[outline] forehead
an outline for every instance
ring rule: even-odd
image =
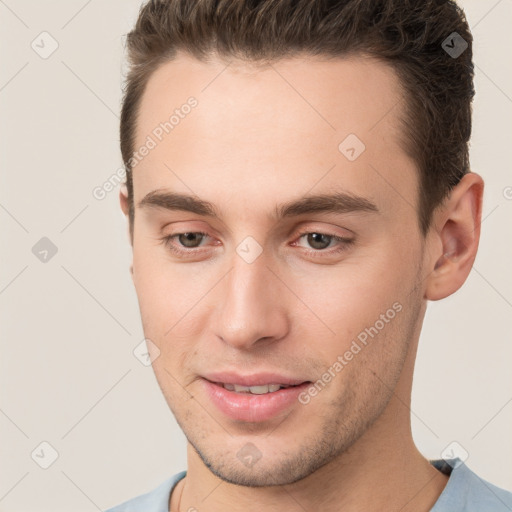
[[[330,59],[303,56],[276,61],[267,66],[214,58],[206,63],[180,52],[177,58],[160,66],[150,78],[141,101],[135,136],[135,150],[147,144],[152,146],[134,170],[135,200],[156,188],[171,187],[198,194],[221,187],[225,194],[253,194],[278,184],[282,193],[294,190],[305,192],[318,184],[323,190],[340,185],[351,193],[375,195],[377,186],[388,189],[405,186],[414,189],[416,181],[415,167],[401,146],[399,116],[403,113],[404,102],[398,78],[389,66],[375,59],[359,56]]]
[[[253,126],[266,128],[258,137],[275,132],[277,128],[281,128],[282,134],[309,133],[308,127],[322,127],[322,132],[336,131],[340,134],[350,130],[363,136],[379,124],[381,132],[397,129],[397,118],[403,108],[400,81],[391,67],[378,60],[365,56],[354,56],[328,59],[309,56],[289,58],[265,64],[222,59],[212,56],[208,62],[202,62],[187,54],[179,53],[174,60],[164,63],[151,75],[143,95],[139,111],[139,136],[148,132],[192,96],[203,106],[193,113],[214,128],[224,128],[215,135],[229,135],[227,128],[238,128],[242,121],[247,129]],[[300,119],[309,124],[301,126],[289,124]],[[241,133],[232,130],[230,134],[240,139]],[[278,126],[272,126],[271,121],[281,121]],[[231,121],[232,125],[226,126],[226,121]]]

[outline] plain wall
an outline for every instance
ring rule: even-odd
[[[0,220],[2,239],[0,267],[1,346],[0,373],[0,511],[92,511],[108,507],[155,487],[162,480],[186,467],[185,440],[161,394],[150,367],[143,366],[132,353],[143,338],[136,297],[129,274],[130,251],[125,220],[118,206],[118,186],[102,200],[94,199],[92,191],[121,168],[118,133],[124,37],[136,19],[140,0],[78,1],[0,1],[0,76],[1,148]],[[466,0],[462,2],[475,37],[476,91],[471,152],[472,168],[486,179],[481,246],[474,268],[463,288],[448,299],[429,305],[419,349],[413,390],[412,419],[414,438],[420,450],[429,458],[440,458],[445,447],[455,440],[470,454],[466,462],[479,476],[512,490],[512,385],[511,381],[512,259],[512,176],[510,170],[512,131],[512,1]],[[58,252],[43,263],[31,250],[44,236],[51,240]],[[42,31],[48,31],[60,47],[45,60],[31,48],[34,39],[40,51],[50,51],[52,42]],[[53,446],[60,456],[47,470],[33,461],[52,456],[44,441]]]

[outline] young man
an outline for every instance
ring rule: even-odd
[[[128,178],[119,198],[128,220],[133,251],[132,273],[153,368],[162,391],[188,441],[188,470],[172,477],[151,492],[113,508],[110,512],[219,511],[493,511],[512,510],[512,495],[479,478],[458,458],[429,461],[415,448],[410,429],[410,399],[415,356],[427,301],[445,298],[460,288],[471,270],[479,240],[483,181],[469,170],[468,151],[473,91],[472,38],[462,11],[451,1],[395,0],[286,1],[282,0],[156,0],[146,3],[127,42],[131,66],[122,110],[121,147]]]

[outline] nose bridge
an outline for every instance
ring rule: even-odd
[[[278,305],[277,289],[278,285],[272,273],[267,267],[268,259],[265,255],[261,254],[254,259],[247,259],[243,250],[241,255],[237,252],[233,254],[231,268],[223,283],[220,300],[221,304],[220,312],[216,326],[217,334],[224,342],[240,348],[248,348],[264,338],[268,340],[277,339],[285,335],[287,327],[286,314],[282,303]],[[242,249],[248,249],[241,244]]]

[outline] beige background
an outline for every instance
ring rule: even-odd
[[[2,238],[0,270],[1,341],[0,422],[0,511],[99,511],[156,486],[160,481],[185,468],[185,439],[164,402],[150,367],[143,366],[132,352],[143,339],[136,298],[128,272],[130,253],[124,220],[118,208],[117,188],[100,202],[91,193],[119,168],[118,130],[123,38],[136,18],[140,0],[124,0],[0,0],[0,65],[1,161],[0,216]],[[480,475],[498,485],[512,489],[512,389],[511,377],[512,262],[512,176],[510,172],[512,129],[512,0],[467,0],[462,2],[475,36],[476,90],[471,158],[473,169],[486,178],[483,232],[480,253],[464,289],[446,300],[430,305],[420,345],[412,405],[414,438],[426,456],[436,459],[453,440],[469,453],[467,464]],[[42,237],[48,237],[59,251],[44,264],[31,251]],[[30,47],[34,38],[41,52],[51,49],[50,36],[37,36],[46,30],[60,47],[45,60]],[[46,441],[58,452],[58,459],[46,470],[37,465],[51,460],[51,449],[39,444]]]

